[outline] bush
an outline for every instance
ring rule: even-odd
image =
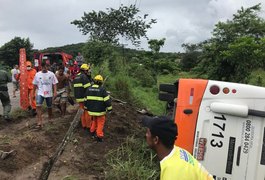
[[[141,65],[136,65],[134,64],[129,71],[131,76],[137,79],[140,83],[139,85],[143,87],[151,87],[155,85],[156,84],[156,80],[154,78],[154,76],[153,76],[151,71],[145,68],[145,66]]]
[[[126,179],[135,180],[154,180],[159,179],[159,164],[158,160],[155,155],[151,150],[147,148],[146,142],[144,142],[144,139],[138,139],[134,137],[128,137],[125,143],[116,150],[110,152],[107,156],[109,168],[106,173],[106,179],[111,179],[122,180]]]
[[[129,77],[122,73],[113,76],[109,79],[108,86],[108,90],[110,90],[113,95],[117,98],[119,98],[127,102],[132,102],[132,95],[131,91],[132,87],[131,82],[132,81]]]

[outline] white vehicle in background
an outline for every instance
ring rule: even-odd
[[[265,180],[265,88],[250,85],[217,81],[197,79],[180,79],[174,84],[160,84],[159,100],[168,101],[168,104],[174,104],[173,111],[174,109],[173,117],[178,126],[179,135],[175,144],[186,149],[201,162],[214,177],[217,180]]]

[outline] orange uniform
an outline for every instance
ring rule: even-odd
[[[34,88],[33,82],[34,76],[35,78],[36,70],[32,68],[31,69],[31,64],[28,60],[26,63],[27,67],[27,80],[28,90],[28,94],[30,102],[30,105],[32,109],[36,109],[36,102],[35,95],[33,91],[33,86]]]

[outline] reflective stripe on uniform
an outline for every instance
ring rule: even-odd
[[[74,84],[74,87],[83,87],[83,84],[82,83],[81,83]]]
[[[85,98],[80,98],[76,99],[76,102],[84,102],[85,100]]]
[[[89,83],[88,83],[84,85],[84,88],[86,88],[92,85]]]
[[[112,110],[112,106],[108,107],[107,106],[107,110]]]
[[[108,96],[105,97],[104,100],[105,101],[109,100],[110,98],[109,94]]]
[[[89,100],[103,101],[104,101],[104,98],[103,97],[91,96],[87,96],[86,99]]]
[[[106,114],[106,112],[94,112],[88,111],[89,115],[92,116],[101,116]]]

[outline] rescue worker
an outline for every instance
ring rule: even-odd
[[[200,180],[213,180],[212,175],[208,173],[208,171],[186,150],[176,146],[174,144],[178,134],[177,126],[172,119],[165,116],[153,117],[149,117],[147,116],[143,118],[143,125],[147,128],[146,135],[146,139],[148,146],[156,152],[157,156],[160,161],[160,167],[161,171],[160,176],[160,180],[174,180],[179,179]]]
[[[90,130],[92,137],[95,137],[98,142],[102,142],[104,136],[104,132],[103,131],[106,118],[106,113],[107,111],[111,112],[112,110],[111,100],[110,97],[103,86],[102,87],[103,81],[103,77],[100,75],[96,75],[94,79],[94,84],[87,89],[86,92],[86,98],[85,107],[87,110],[90,116],[91,116],[92,122]]]
[[[9,76],[7,72],[3,70],[0,70],[0,99],[2,103],[3,109],[3,114],[4,118],[6,121],[10,121],[11,120],[9,114],[11,110],[10,98],[9,96],[7,84],[7,83],[12,81],[11,76]]]
[[[32,67],[32,63],[30,61],[26,61],[27,75],[27,81],[28,93],[30,105],[28,108],[29,111],[31,111],[31,113],[34,117],[37,113],[36,112],[36,96],[33,89],[34,89],[33,81],[36,74],[37,73],[35,69],[33,68]]]
[[[77,75],[73,81],[74,91],[74,96],[76,100],[79,104],[80,108],[84,110],[84,113],[82,114],[81,119],[81,124],[83,129],[85,130],[89,130],[91,125],[91,119],[89,115],[85,109],[84,109],[85,95],[86,89],[91,85],[92,81],[88,74],[90,68],[88,64],[82,64],[80,68],[80,73],[78,74]]]

